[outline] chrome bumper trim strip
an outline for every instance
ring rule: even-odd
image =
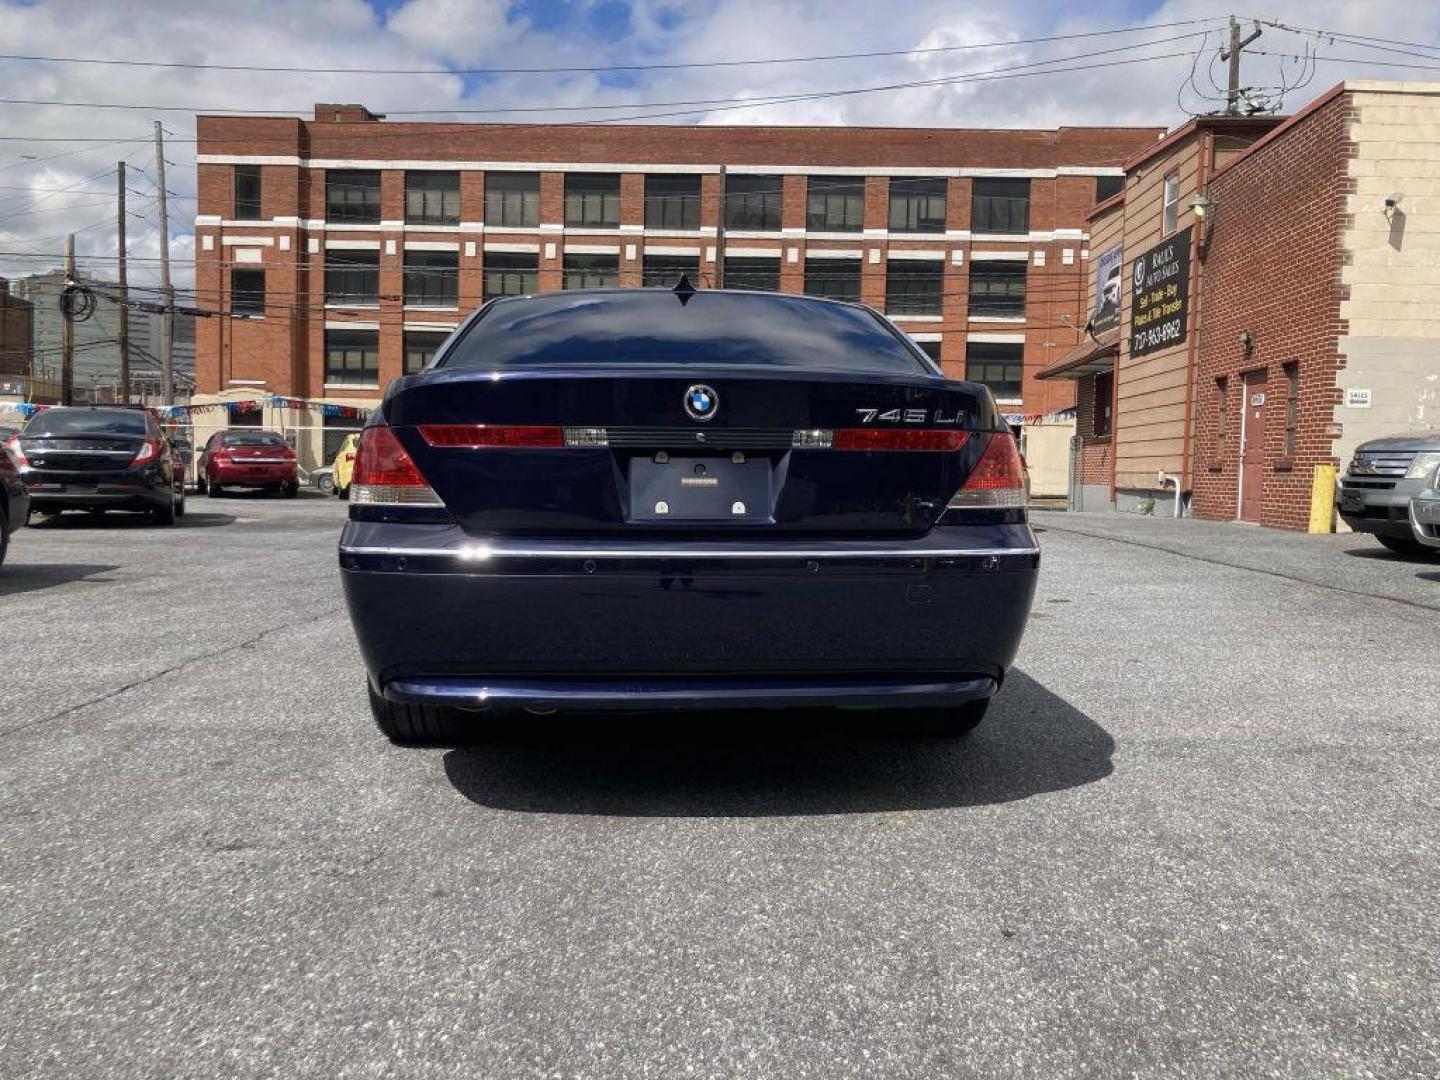
[[[536,544],[518,545],[490,545],[478,543],[459,548],[340,546],[340,554],[362,556],[451,558],[466,562],[482,562],[497,558],[608,559],[856,559],[887,558],[904,559],[1031,556],[1039,554],[1039,547],[997,548],[950,548],[918,549],[885,547],[832,549],[792,547],[759,547],[748,545],[695,548],[651,546],[645,547],[584,547]]]

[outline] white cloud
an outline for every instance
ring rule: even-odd
[[[1160,24],[1226,14],[1215,0],[1174,0],[1150,11],[1142,22],[1157,29],[1136,37],[1107,36],[836,62],[652,70],[628,74],[498,75],[480,81],[447,74],[412,76],[234,72],[9,62],[0,65],[0,98],[185,106],[182,112],[6,105],[2,135],[38,138],[0,140],[0,252],[39,252],[43,259],[0,254],[0,274],[16,276],[58,263],[62,234],[75,230],[83,264],[107,273],[114,264],[113,167],[121,155],[133,164],[132,280],[154,282],[157,237],[150,121],[162,117],[168,132],[176,281],[188,285],[191,253],[183,237],[194,214],[194,109],[240,108],[304,113],[317,101],[363,102],[382,112],[455,108],[544,107],[557,112],[489,116],[493,119],[585,119],[597,114],[562,111],[565,106],[621,105],[608,118],[685,111],[662,103],[700,99],[769,97],[949,78],[1049,60],[1087,69],[1043,76],[998,72],[970,81],[655,118],[658,123],[772,123],[1030,127],[1091,124],[1164,125],[1184,118],[1175,100],[1203,38],[1159,41],[1200,29]],[[0,0],[0,52],[332,68],[529,67],[701,62],[885,50],[934,49],[1084,32],[1118,26],[1116,8],[1094,4],[1085,14],[1062,2],[1010,4],[920,0],[878,6],[873,0],[692,0],[635,0],[623,38],[609,41],[599,0],[557,4],[555,20],[541,25],[510,10],[504,0],[411,0],[383,17],[361,0],[326,0],[305,4],[266,0],[245,4],[172,0],[103,4],[87,0],[45,0],[23,4]],[[1308,85],[1286,97],[1294,108],[1344,77],[1436,77],[1438,73],[1376,66],[1381,59],[1425,65],[1427,60],[1338,43],[1322,43],[1322,53],[1371,61],[1323,64]],[[1373,5],[1359,0],[1271,0],[1271,14],[1278,19],[1362,34],[1374,32]],[[1308,39],[1270,28],[1245,61],[1245,81],[1272,85],[1299,73],[1295,62],[1264,53],[1299,53]],[[1421,5],[1391,37],[1440,44],[1440,7]],[[1219,39],[1212,33],[1199,60],[1196,82],[1210,101],[1186,89],[1180,104],[1196,109],[1214,106],[1209,74]],[[1185,54],[1141,63],[1136,59],[1164,53]],[[39,141],[69,135],[86,142]]]

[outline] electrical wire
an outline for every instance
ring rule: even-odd
[[[438,75],[471,76],[574,74],[685,70],[830,62],[903,56],[912,56],[1077,40],[1220,22],[1220,16],[1067,34],[989,42],[881,51],[785,57],[684,62],[514,68],[493,67],[489,68],[343,68],[272,66],[23,54],[0,54],[0,60],[68,64],[271,73],[378,75]]]

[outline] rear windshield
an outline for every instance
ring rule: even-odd
[[[634,365],[644,366],[717,365],[898,373],[933,373],[890,326],[865,309],[800,296],[699,290],[684,305],[670,290],[632,289],[548,294],[496,302],[463,332],[436,365],[443,368],[483,369]]]
[[[24,430],[25,437],[48,435],[59,436],[96,434],[144,436],[148,433],[145,414],[136,410],[73,409],[59,408],[39,412],[31,419]]]
[[[283,437],[275,433],[263,432],[234,432],[223,435],[222,440],[226,445],[280,446],[285,444]]]

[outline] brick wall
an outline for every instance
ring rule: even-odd
[[[1346,330],[1340,317],[1342,256],[1341,241],[1348,181],[1350,94],[1340,92],[1216,174],[1208,192],[1216,206],[1203,265],[1204,307],[1195,386],[1193,513],[1199,517],[1230,521],[1238,516],[1240,417],[1245,373],[1265,371],[1266,411],[1261,524],[1296,529],[1307,527],[1313,469],[1318,463],[1334,463],[1330,426],[1337,396],[1338,339]],[[1294,454],[1286,454],[1286,378],[1284,364],[1299,364],[1299,411]],[[1221,417],[1217,379],[1227,382],[1226,416]],[[1240,344],[1243,330],[1253,336],[1253,347]]]

